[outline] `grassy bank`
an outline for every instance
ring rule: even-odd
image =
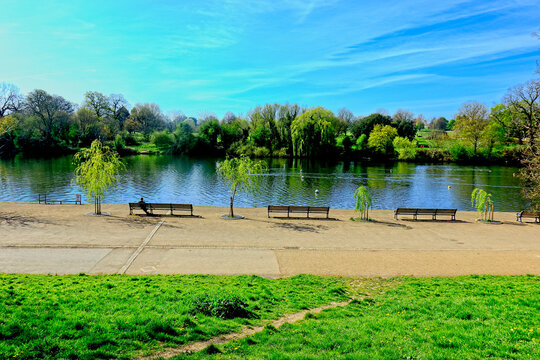
[[[315,307],[352,296],[358,299],[346,307],[331,309],[317,315],[309,315],[301,322],[283,325],[279,330],[268,326],[262,333],[191,355],[180,355],[175,359],[260,359],[323,359],[334,358],[357,359],[474,359],[497,358],[527,359],[540,358],[540,276],[475,276],[451,278],[407,278],[354,280],[306,276],[275,280],[251,276],[60,276],[0,275],[0,359],[126,359],[167,347],[180,345],[234,331],[307,308]]]
[[[335,308],[314,316],[309,314],[301,323],[283,325],[279,330],[269,328],[254,336],[229,343],[225,346],[208,349],[195,355],[181,355],[174,359],[336,359],[482,359],[490,358],[503,359],[540,359],[540,277],[526,276],[513,277],[473,276],[453,278],[400,278],[389,281],[387,291],[375,293],[360,301],[355,301],[345,308]]]
[[[300,276],[278,280],[271,280],[252,276],[87,276],[0,275],[0,359],[125,359],[168,346],[174,346],[234,331],[251,324],[259,324],[265,319],[279,318],[284,314],[318,306],[346,298],[347,285],[343,280],[311,276]]]

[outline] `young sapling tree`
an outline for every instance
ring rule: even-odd
[[[369,220],[369,209],[372,205],[372,201],[371,196],[367,189],[363,186],[359,186],[354,194],[356,201],[355,207],[355,211],[359,214],[361,220]]]
[[[124,163],[120,160],[119,155],[108,147],[103,145],[99,140],[94,140],[89,149],[83,149],[74,155],[74,162],[77,166],[75,171],[76,177],[74,180],[76,183],[87,191],[87,198],[94,198],[95,212],[96,215],[101,215],[101,199],[106,191],[111,187],[117,183],[117,176],[121,170],[125,169]]]
[[[494,208],[494,203],[491,197],[492,195],[488,193],[483,189],[475,188],[471,195],[471,202],[472,206],[476,208],[479,219],[486,222],[493,222]]]
[[[234,199],[237,191],[244,190],[248,192],[253,192],[257,190],[262,178],[259,175],[263,173],[267,168],[265,163],[259,160],[253,160],[245,156],[240,157],[230,158],[218,163],[217,172],[228,184],[231,191],[230,202],[230,209],[229,218],[234,218],[234,208],[233,210]]]

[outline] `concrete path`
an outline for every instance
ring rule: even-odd
[[[303,273],[324,275],[363,276],[393,276],[397,275],[446,276],[469,274],[540,274],[540,225],[529,222],[522,224],[516,223],[514,215],[509,213],[496,213],[496,219],[502,222],[498,225],[488,225],[475,222],[475,213],[458,211],[457,221],[430,221],[394,220],[392,211],[374,211],[371,216],[377,221],[368,223],[349,221],[354,211],[331,209],[331,220],[285,219],[268,219],[265,208],[238,208],[237,212],[245,216],[245,220],[227,221],[220,218],[228,209],[213,207],[195,207],[196,217],[158,217],[128,216],[128,205],[104,205],[104,210],[112,215],[107,217],[86,216],[92,210],[92,206],[4,203],[0,215],[2,234],[0,241],[0,272],[11,273],[76,274],[82,272],[91,274],[114,273],[139,274],[253,274],[269,277],[288,276]]]

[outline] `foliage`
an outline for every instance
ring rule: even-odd
[[[414,140],[410,140],[406,138],[400,137],[399,136],[394,138],[393,142],[393,146],[394,150],[398,153],[398,160],[412,160],[416,158],[417,146],[417,142]]]
[[[471,195],[471,205],[477,209],[477,213],[481,220],[486,221],[493,221],[494,206],[494,202],[491,198],[492,195],[488,193],[483,189],[475,188]]]
[[[456,277],[422,278],[407,277],[379,281],[387,286],[386,291],[375,292],[371,289],[364,295],[345,307],[340,307],[309,316],[302,321],[282,326],[276,331],[269,329],[250,337],[230,342],[220,347],[221,354],[212,356],[201,353],[177,356],[173,360],[188,359],[340,359],[438,359],[452,360],[471,359],[540,359],[538,316],[538,305],[540,298],[537,290],[540,280],[539,276],[461,276]],[[366,280],[357,280],[356,285],[365,286]]]
[[[223,319],[246,318],[254,317],[254,315],[248,308],[246,301],[237,295],[229,293],[220,292],[218,293],[204,293],[196,296],[191,299],[191,308],[190,313],[194,315],[198,314],[198,313]]]
[[[469,102],[462,105],[456,117],[456,121],[454,127],[455,130],[461,138],[472,143],[475,155],[476,155],[479,141],[482,137],[484,130],[489,123],[488,116],[488,111],[485,105],[477,102]]]
[[[359,186],[356,190],[354,194],[356,201],[355,206],[355,210],[359,215],[361,220],[369,220],[369,209],[372,205],[372,201],[371,196],[367,189],[363,186]]]
[[[161,149],[165,149],[168,148],[174,144],[175,140],[174,135],[170,134],[168,130],[164,130],[160,132],[154,132],[151,137],[151,142]]]
[[[391,154],[392,152],[393,140],[398,134],[396,129],[388,125],[383,125],[377,124],[373,129],[370,134],[368,140],[368,146],[376,152],[383,154]]]
[[[520,177],[523,181],[525,186],[523,187],[522,192],[523,196],[531,202],[532,209],[536,210],[540,210],[540,151],[535,151],[531,148],[528,148],[525,154],[525,158],[523,162],[523,167],[520,171]]]
[[[362,134],[364,134],[368,137],[376,125],[391,125],[393,119],[389,116],[378,113],[375,113],[368,116],[355,120],[351,125],[350,130],[354,138],[358,138]]]
[[[509,91],[505,98],[505,103],[514,116],[510,117],[515,124],[515,126],[528,136],[529,144],[530,146],[534,147],[538,136],[540,125],[540,79],[534,79],[522,84],[518,85],[511,89]]]
[[[358,138],[356,142],[356,148],[358,151],[362,151],[366,149],[367,141],[367,135],[365,134],[361,134]]]
[[[208,339],[220,334],[238,331],[244,327],[262,325],[269,319],[276,319],[286,314],[327,304],[333,301],[342,301],[348,297],[328,290],[338,287],[347,287],[345,279],[304,275],[274,280],[253,276],[228,276],[174,275],[128,276],[109,275],[87,276],[83,274],[65,276],[0,274],[0,358],[5,359],[131,359],[168,347],[175,347],[195,341]],[[254,314],[249,318],[227,318],[199,313],[192,315],[193,298],[202,298],[207,294],[234,294],[245,303],[246,310]]]
[[[291,130],[293,146],[293,151],[296,156],[303,157],[324,156],[335,144],[335,137],[338,120],[331,111],[321,107],[317,107],[305,112],[293,121],[291,125]]]
[[[101,199],[109,188],[116,184],[118,173],[126,167],[119,158],[118,154],[106,146],[103,146],[99,140],[94,140],[89,149],[84,149],[74,155],[74,162],[77,167],[75,171],[76,178],[74,180],[76,183],[87,191],[87,197],[94,199],[96,214],[101,214]]]
[[[267,167],[265,162],[258,160],[253,160],[245,156],[240,157],[232,157],[218,163],[217,172],[228,184],[231,191],[230,204],[230,217],[234,217],[233,203],[237,191],[243,190],[248,192],[252,192],[256,191],[262,179],[261,175]]]

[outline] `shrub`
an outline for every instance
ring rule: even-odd
[[[358,138],[356,142],[356,148],[358,151],[362,151],[366,149],[367,139],[367,135],[365,134],[361,134]]]
[[[393,141],[393,145],[394,149],[398,154],[398,159],[403,160],[410,160],[415,159],[417,151],[417,142],[414,140],[410,140],[406,138],[401,137],[397,136]]]
[[[397,137],[397,130],[389,125],[383,125],[378,124],[374,126],[373,130],[370,134],[368,140],[368,146],[376,152],[380,153],[385,154],[391,153],[392,149],[392,142],[395,137]]]
[[[208,316],[212,316],[224,319],[243,318],[250,318],[255,315],[247,309],[247,304],[239,296],[232,294],[211,294],[205,293],[191,299],[191,308],[190,312],[193,314],[200,313]]]
[[[457,143],[451,146],[449,150],[451,155],[452,160],[456,162],[463,162],[469,160],[471,156],[470,156],[469,152],[465,146],[461,144]]]
[[[151,137],[151,142],[159,148],[166,148],[171,146],[174,142],[174,137],[166,130],[159,132],[154,132]]]

